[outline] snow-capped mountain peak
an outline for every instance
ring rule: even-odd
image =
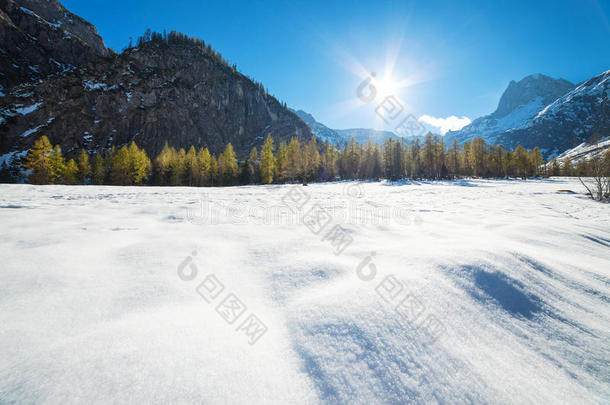
[[[588,142],[593,139],[607,136],[610,130],[610,69],[575,86],[563,79],[554,79],[541,74],[530,75],[517,82],[511,81],[501,98],[496,111],[489,115],[476,119],[468,126],[459,131],[449,132],[449,136],[454,137],[461,143],[469,141],[475,137],[480,137],[490,143],[501,144],[509,148],[515,148],[518,144],[527,148],[539,147],[546,156],[557,155],[584,142]]]
[[[476,119],[469,125],[458,131],[450,131],[448,135],[455,138],[461,143],[469,141],[475,137],[480,137],[491,143],[497,143],[500,135],[507,131],[521,129],[527,126],[531,118],[555,100],[574,88],[573,84],[563,79],[555,79],[542,74],[538,73],[524,77],[519,81],[511,81],[502,95],[497,108],[493,113]]]

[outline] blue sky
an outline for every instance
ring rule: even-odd
[[[375,109],[382,95],[395,95],[406,111],[417,117],[424,115],[442,118],[451,116],[475,118],[493,111],[507,83],[533,73],[543,73],[556,78],[561,77],[576,83],[610,69],[610,0],[536,1],[377,1],[365,2],[343,1],[219,1],[175,0],[171,2],[156,0],[103,1],[99,0],[62,0],[68,9],[93,23],[109,47],[119,51],[148,28],[158,31],[175,30],[204,39],[242,72],[264,83],[271,93],[292,107],[310,112],[321,122],[333,128],[372,127],[391,129],[376,117]],[[356,98],[356,89],[369,72],[375,72],[384,90],[374,102],[365,103]]]

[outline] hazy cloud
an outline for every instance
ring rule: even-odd
[[[423,115],[417,119],[421,122],[438,129],[442,135],[446,134],[449,130],[458,130],[471,123],[471,120],[467,117],[464,116],[460,118],[456,116],[451,116],[444,118],[439,118],[427,115]]]

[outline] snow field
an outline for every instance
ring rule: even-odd
[[[194,188],[1,185],[0,289],[0,402],[55,403],[448,403],[604,403],[610,395],[610,231],[610,208],[575,194],[558,193],[562,188],[581,192],[577,178],[539,180],[473,180],[413,183],[336,183],[273,187]],[[400,207],[403,218],[392,216],[379,223],[356,223],[344,212],[332,211],[330,224],[316,235],[304,223],[261,223],[266,207],[277,206],[295,188],[309,196],[302,213],[315,206],[358,207],[380,213],[383,207]],[[232,292],[247,308],[233,324],[228,324],[215,309]],[[203,200],[210,205],[236,208],[216,223],[191,217]],[[225,286],[222,292],[209,304],[195,291],[211,273]],[[338,223],[354,241],[338,256],[325,233]],[[268,328],[253,345],[238,325],[252,313]],[[376,289],[391,275],[403,286],[397,301],[386,302]],[[192,281],[181,280],[176,269],[189,258],[197,273]],[[421,325],[431,315],[440,321],[444,332],[435,338]],[[355,270],[368,259],[377,272],[371,281],[364,281]],[[417,306],[394,308],[407,295]]]

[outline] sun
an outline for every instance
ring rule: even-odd
[[[387,97],[391,95],[395,95],[400,90],[401,86],[398,82],[394,80],[391,76],[388,75],[381,78],[376,78],[373,83],[377,90],[379,96],[383,98]]]

